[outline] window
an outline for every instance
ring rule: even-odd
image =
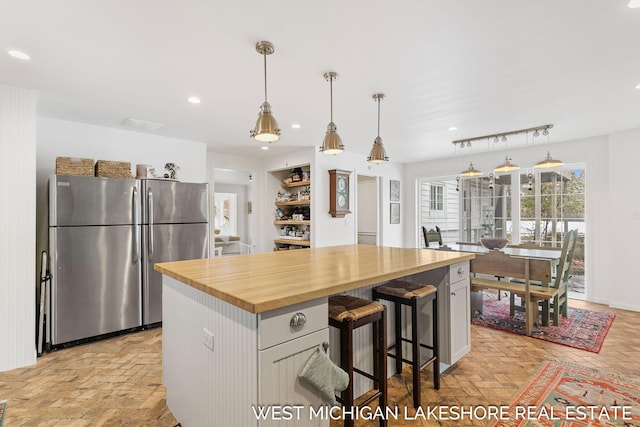
[[[432,184],[430,187],[430,210],[433,211],[440,211],[440,212],[444,211],[444,186],[439,184]]]
[[[417,227],[417,237],[419,242],[423,242],[422,225],[429,230],[435,230],[437,226],[441,231],[443,243],[452,243],[458,240],[459,220],[458,193],[456,190],[456,179],[430,180],[425,179],[419,182],[419,227]]]
[[[586,171],[584,165],[568,165],[548,171],[531,170],[518,173],[470,178],[462,178],[457,192],[455,177],[419,180],[419,223],[417,229],[417,242],[422,243],[421,226],[431,229],[441,228],[444,243],[453,243],[457,241],[477,242],[483,237],[504,237],[513,242],[517,234],[521,243],[531,242],[542,246],[561,247],[565,232],[574,229],[579,230],[573,259],[569,289],[576,293],[584,293],[585,198]],[[512,209],[519,209],[519,220],[514,218]]]

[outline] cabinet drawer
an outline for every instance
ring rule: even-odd
[[[258,348],[262,350],[290,340],[322,329],[328,327],[328,298],[323,298],[297,304],[258,314]],[[292,320],[296,316],[298,320],[298,326],[292,326]]]
[[[464,279],[469,279],[469,261],[464,262],[458,263],[450,265],[449,270],[449,283],[451,284],[455,283]]]

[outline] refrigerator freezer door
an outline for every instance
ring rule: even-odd
[[[123,226],[64,227],[50,228],[52,275],[52,344],[58,344],[141,326],[141,292],[140,279],[141,275],[140,244],[136,236],[138,226]]]
[[[139,181],[132,179],[119,179],[79,176],[52,175],[50,179],[50,226],[74,226],[95,225],[134,224],[139,211],[138,205],[134,204],[134,189],[138,189]],[[141,221],[139,216],[137,222]]]
[[[195,223],[193,224],[158,224],[151,226],[143,225],[143,244],[147,249],[143,262],[144,266],[143,301],[143,324],[147,325],[162,321],[162,275],[153,269],[155,263],[207,258],[209,254],[208,227],[208,223]]]
[[[208,222],[208,184],[183,183],[174,181],[156,180],[143,180],[143,193],[145,202],[143,204],[143,224],[182,223]]]

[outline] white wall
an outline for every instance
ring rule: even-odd
[[[367,162],[365,156],[351,153],[347,151],[335,156],[316,153],[316,172],[318,184],[314,184],[313,191],[317,196],[314,202],[314,210],[319,209],[319,214],[316,218],[315,226],[320,233],[316,241],[316,247],[346,244],[353,244],[357,242],[356,220],[358,215],[357,208],[357,174],[375,177],[381,177],[382,183],[382,195],[379,215],[382,225],[380,240],[382,246],[400,247],[404,246],[403,227],[405,223],[404,198],[406,194],[406,188],[402,179],[404,168],[404,164],[391,161],[383,164],[372,164]],[[329,208],[329,169],[340,169],[352,171],[350,182],[350,209],[352,213],[343,218],[333,218],[328,214]],[[389,203],[390,191],[389,180],[401,180],[401,219],[400,224],[390,224]]]
[[[604,241],[602,250],[605,257],[602,264],[607,267],[606,276],[601,279],[606,280],[611,289],[609,299],[611,307],[640,311],[640,279],[633,266],[638,262],[638,251],[637,244],[640,240],[640,190],[638,190],[638,160],[640,153],[640,129],[612,134],[609,141],[609,196],[608,203],[604,193],[598,202],[616,209],[609,209],[608,221],[602,224],[601,228],[606,234],[608,239]]]
[[[37,99],[36,92],[0,83],[0,158],[3,164],[0,168],[0,189],[3,201],[0,205],[0,255],[0,372],[28,365],[34,364],[36,359],[35,344],[35,260],[34,256],[35,244],[36,111]]]
[[[587,300],[610,305],[615,294],[614,288],[621,286],[612,280],[611,271],[622,266],[617,260],[609,264],[610,252],[609,238],[612,222],[620,221],[622,227],[630,227],[630,221],[614,217],[616,212],[609,207],[615,205],[607,203],[609,191],[618,184],[610,183],[609,170],[609,136],[601,136],[569,142],[553,144],[549,147],[554,158],[562,159],[566,163],[586,163],[586,212],[587,218],[585,252]],[[405,180],[412,188],[405,189],[407,193],[415,193],[417,179],[425,177],[438,177],[455,175],[469,165],[470,156],[459,157],[408,164],[405,169]],[[509,150],[509,155],[521,168],[530,167],[543,158],[548,147],[544,144],[538,144],[525,148]],[[416,246],[417,208],[415,195],[411,195],[407,204],[410,208],[404,211],[410,214],[404,231],[407,246]],[[487,153],[473,153],[473,164],[481,171],[489,171],[504,158],[504,152],[495,151]],[[623,252],[633,248],[623,245],[615,247]],[[638,305],[638,299],[633,304]]]

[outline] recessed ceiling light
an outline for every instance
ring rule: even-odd
[[[640,84],[639,84],[634,88],[639,89],[640,89]]]
[[[458,130],[458,127],[454,126],[452,126],[447,129],[450,131],[454,131]]]
[[[189,103],[196,104],[200,104],[201,102],[200,98],[193,96],[191,96],[187,99]]]
[[[10,50],[9,49],[8,54],[15,58],[22,60],[30,60],[31,58],[27,53],[17,50]]]
[[[640,0],[630,0],[628,4],[628,7],[631,8],[639,8],[640,6]]]
[[[291,128],[296,129],[300,129],[301,127],[301,125],[297,123],[293,123],[291,126]]]
[[[269,150],[269,147],[267,146],[261,146],[261,149],[264,150]]]

